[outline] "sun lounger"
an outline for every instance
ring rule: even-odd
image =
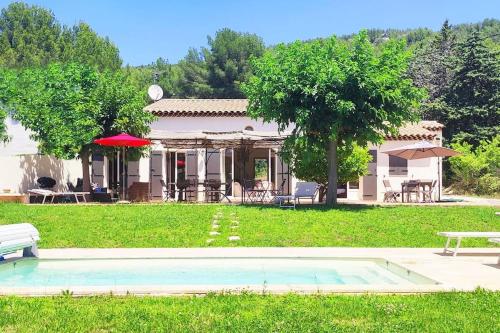
[[[500,238],[490,238],[489,241],[493,243],[500,244]],[[499,254],[498,263],[496,264],[500,265],[500,256]]]
[[[19,223],[21,224],[0,225],[0,258],[7,254],[13,253],[23,248],[23,256],[29,257],[34,256],[38,256],[37,243],[40,239],[38,230],[32,225],[28,223]]]
[[[84,202],[86,202],[86,195],[90,195],[90,192],[55,192],[51,190],[43,189],[31,189],[33,190],[28,190],[28,194],[30,195],[43,196],[42,204],[46,204],[46,199],[50,197],[51,199],[50,203],[53,203],[56,196],[67,196],[74,197],[76,202],[76,203],[80,203],[79,198],[79,196]]]
[[[295,191],[293,195],[280,195],[275,197],[275,201],[279,203],[280,207],[285,208],[294,208],[298,202],[300,205],[300,199],[303,198],[311,199],[313,205],[316,196],[319,189],[319,184],[312,182],[298,182],[296,185]]]
[[[452,253],[456,257],[462,238],[500,238],[500,232],[439,232],[437,235],[447,237],[447,239],[443,253]],[[449,250],[448,248],[450,244],[451,239],[456,239],[456,243],[455,250]]]

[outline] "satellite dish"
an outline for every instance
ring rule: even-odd
[[[156,101],[160,100],[163,96],[163,92],[162,88],[158,85],[154,84],[155,85],[151,85],[148,89],[148,94],[151,99],[151,100]]]

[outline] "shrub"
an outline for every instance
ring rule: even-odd
[[[497,195],[500,193],[500,135],[498,135],[490,141],[482,141],[478,147],[474,149],[472,145],[465,142],[460,142],[452,144],[453,149],[454,149],[462,154],[449,159],[453,182],[452,188],[458,192],[478,194]]]

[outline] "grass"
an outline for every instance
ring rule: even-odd
[[[435,234],[439,231],[500,231],[500,224],[494,207],[424,206],[341,206],[337,209],[328,210],[321,207],[306,207],[295,210],[287,210],[266,206],[183,205],[175,204],[140,205],[38,205],[0,204],[0,224],[27,222],[34,224],[42,234],[40,248],[91,247],[109,248],[118,247],[194,247],[217,246],[295,246],[404,247],[443,247],[444,239]],[[464,247],[482,247],[493,246],[483,239],[468,239],[463,242]],[[220,214],[219,222],[221,235],[209,237],[213,218],[216,213]],[[238,235],[242,240],[235,242],[228,242],[229,235]],[[239,222],[237,228],[232,228],[234,221]],[[207,243],[208,238],[214,238],[213,243]]]
[[[321,296],[317,295],[309,296],[290,295],[278,296],[249,294],[243,295],[210,295],[206,297],[116,297],[110,296],[75,298],[64,296],[41,298],[0,297],[0,331],[5,333],[12,332],[289,332],[489,332],[500,332],[498,313],[500,306],[500,293],[488,292],[479,290],[471,293],[448,293],[413,295],[369,295],[355,296],[337,295]]]
[[[394,207],[342,206],[331,211],[318,207],[304,207],[295,211],[269,207],[202,205],[55,205],[51,206],[8,204],[0,204],[0,224],[32,222],[42,233],[41,248],[81,247],[193,247],[216,246],[342,246],[365,247],[441,247],[444,240],[436,235],[437,231],[456,230],[500,231],[500,226],[493,207],[422,207],[404,206]],[[73,298],[69,295],[42,298],[0,297],[0,332],[265,332],[499,332],[500,292],[477,291],[470,293],[446,293],[411,295],[316,295],[304,296],[291,294],[282,296],[249,294],[237,295],[209,295],[205,297],[124,297],[106,296]],[[490,246],[483,240],[472,239],[464,241],[464,246]],[[215,215],[218,221],[220,236],[209,236]],[[241,240],[235,243],[227,241],[229,235],[239,235]],[[213,243],[206,243],[208,238],[214,238]]]

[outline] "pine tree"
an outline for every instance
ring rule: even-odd
[[[439,33],[434,36],[424,47],[417,51],[410,68],[410,75],[417,86],[426,88],[428,95],[427,101],[421,106],[422,118],[441,121],[445,121],[444,117],[446,106],[443,101],[443,99],[450,85],[453,74],[452,62],[455,56],[456,37],[447,19],[443,24]]]
[[[449,139],[464,140],[477,146],[481,140],[490,139],[500,132],[500,54],[492,48],[488,48],[482,35],[477,31],[471,34],[467,39],[458,45],[455,71],[448,91],[444,99],[447,105],[445,135]]]

